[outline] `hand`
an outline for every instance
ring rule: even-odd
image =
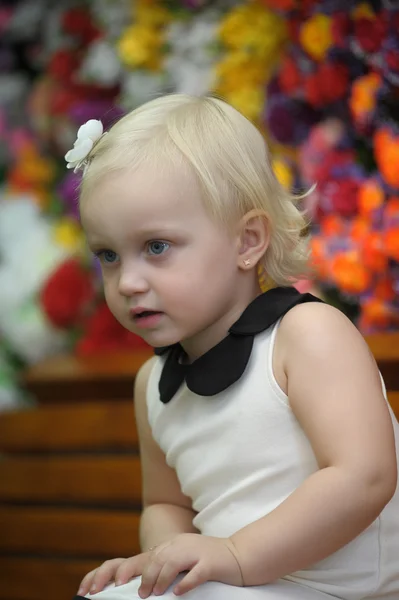
[[[204,536],[197,534],[181,534],[170,541],[160,545],[152,550],[127,559],[119,558],[104,562],[99,568],[87,574],[82,581],[77,595],[93,594],[99,592],[110,582],[115,580],[115,585],[121,585],[126,583],[134,577],[141,575],[142,579],[139,591],[140,597],[144,599],[153,594],[162,595],[173,582],[180,573],[188,571],[187,575],[176,585],[173,591],[176,595],[181,595],[208,581],[218,581],[228,584],[239,586],[243,585],[241,571],[234,546],[229,539]]]
[[[151,552],[146,552],[130,558],[118,558],[106,561],[99,567],[88,573],[82,580],[77,595],[84,596],[89,593],[94,594],[103,590],[106,585],[114,581],[117,586],[128,582],[132,577],[141,575],[144,565],[148,562]]]
[[[142,570],[142,578],[141,585],[138,591],[141,598],[145,599],[153,593],[157,596],[162,595],[169,587],[180,573],[188,572],[172,591],[176,595],[181,595],[208,581],[217,581],[236,586],[242,586],[243,582],[241,570],[234,544],[228,539],[205,536],[198,534],[181,534],[170,541],[160,545],[152,551]],[[135,575],[138,569],[133,565]]]

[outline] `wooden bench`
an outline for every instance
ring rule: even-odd
[[[128,556],[138,552],[138,531],[140,504],[140,471],[132,396],[134,374],[151,353],[135,354],[79,360],[72,357],[59,357],[35,367],[25,375],[26,386],[38,397],[39,408],[0,415],[0,600],[72,600],[81,577],[105,559],[118,556]],[[390,389],[390,402],[399,416],[399,336],[368,339],[371,348],[379,362]]]
[[[141,480],[132,393],[135,373],[152,352],[141,352],[140,354],[102,357],[80,361],[72,357],[59,357],[32,368],[26,375],[26,385],[38,398],[39,406],[30,410],[0,415],[0,600],[71,600],[83,575],[107,558],[131,555],[139,551],[138,535]]]

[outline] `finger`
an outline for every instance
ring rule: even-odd
[[[154,585],[153,589],[153,593],[158,596],[164,594],[166,590],[170,587],[177,577],[182,570],[186,570],[188,568],[186,566],[182,567],[180,563],[170,560],[163,566]]]
[[[147,564],[144,568],[142,574],[141,584],[138,591],[139,595],[142,599],[148,598],[151,594],[153,592],[153,588],[159,576],[159,574],[164,564],[164,560],[161,559],[160,556],[153,553],[150,558]]]
[[[193,567],[185,577],[177,584],[173,590],[174,595],[182,595],[194,589],[209,580],[209,573],[207,569],[199,563]]]
[[[92,579],[89,591],[90,594],[94,594],[102,591],[105,586],[109,583],[114,580],[115,574],[119,566],[126,560],[122,558],[112,559],[113,560],[106,561],[95,571],[93,579]]]
[[[87,574],[82,580],[78,589],[77,594],[83,596],[89,592],[96,569]]]
[[[115,583],[117,586],[122,585],[126,583],[134,577],[141,575],[145,567],[149,560],[149,553],[147,552],[127,559],[120,565],[115,574]]]

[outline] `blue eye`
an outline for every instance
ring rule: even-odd
[[[97,251],[96,255],[103,263],[108,265],[113,264],[119,260],[118,254],[113,251],[109,250],[102,250],[98,252]]]
[[[148,253],[152,256],[158,256],[163,254],[168,250],[170,246],[168,243],[161,241],[156,240],[149,243],[148,244]]]

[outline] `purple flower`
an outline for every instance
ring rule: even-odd
[[[205,4],[205,0],[182,0],[182,3],[184,7],[191,9],[196,9],[200,8]]]
[[[294,146],[301,144],[307,137],[311,127],[319,120],[319,114],[309,106],[281,94],[270,97],[266,105],[266,109],[264,118],[271,134],[277,142]]]
[[[64,206],[65,212],[69,215],[79,220],[79,210],[78,206],[79,188],[81,178],[81,174],[76,174],[72,171],[67,173],[58,186],[57,189],[58,194]]]
[[[122,108],[113,104],[106,100],[86,100],[73,104],[69,111],[70,116],[77,126],[80,126],[90,119],[97,119],[101,120],[104,126],[104,129],[107,129],[115,123],[115,122],[125,114]]]

